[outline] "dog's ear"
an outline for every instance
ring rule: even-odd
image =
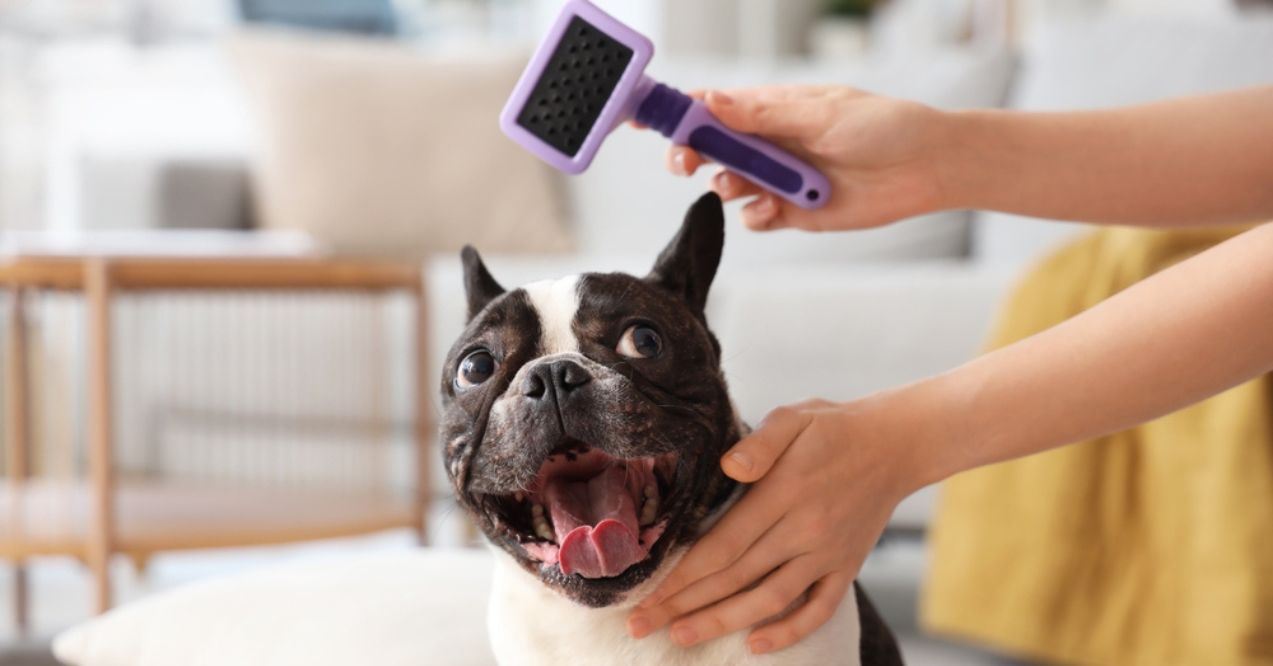
[[[461,252],[467,303],[467,320],[471,321],[487,304],[505,292],[504,288],[492,277],[475,248],[470,245],[466,245]]]
[[[724,213],[721,199],[715,192],[709,192],[701,197],[690,207],[677,234],[659,255],[647,279],[682,297],[695,312],[703,312],[710,287],[718,267],[724,245]]]

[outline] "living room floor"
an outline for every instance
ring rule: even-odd
[[[363,537],[270,548],[234,549],[158,555],[142,576],[123,559],[118,559],[114,568],[118,601],[125,602],[193,581],[235,573],[259,566],[347,557],[352,554],[414,548],[414,535],[404,530]],[[862,577],[864,586],[901,641],[906,663],[915,666],[1024,666],[1024,663],[918,633],[914,622],[918,575],[923,565],[923,549],[920,540],[899,538],[886,541],[868,562]],[[11,569],[0,576],[0,666],[56,666],[46,645],[54,634],[90,614],[89,580],[83,568],[73,560],[57,558],[37,561],[31,569],[32,596],[38,601],[32,608],[36,640],[18,644],[14,630],[10,599],[13,583]],[[450,507],[439,507],[434,517],[435,541],[439,547],[457,547],[459,530],[456,514]]]

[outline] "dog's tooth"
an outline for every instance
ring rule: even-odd
[[[657,496],[649,496],[643,505],[639,521],[642,527],[653,523],[657,517],[659,506],[659,501]]]
[[[535,531],[536,535],[548,541],[553,541],[555,536],[545,515],[545,510],[543,506],[539,504],[532,504],[532,525]]]
[[[647,499],[656,497],[657,493],[656,485],[651,484],[644,487],[644,495]]]
[[[549,521],[544,520],[544,516],[536,516],[535,520],[531,521],[535,527],[535,534],[546,541],[552,541],[552,531],[549,525]]]

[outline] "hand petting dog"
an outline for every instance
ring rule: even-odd
[[[820,627],[835,611],[898,502],[914,489],[901,484],[890,470],[896,463],[888,444],[901,434],[896,426],[907,423],[877,409],[879,403],[870,401],[842,404],[816,400],[776,409],[748,436],[723,455],[720,467],[730,478],[755,485],[687,555],[629,618],[629,632],[639,639],[670,623],[671,640],[685,647],[758,625],[746,641],[752,653],[765,653],[790,646]],[[765,625],[765,621],[798,601],[796,609]]]

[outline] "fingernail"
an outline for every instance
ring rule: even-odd
[[[679,175],[689,175],[686,156],[684,151],[677,150],[673,156],[674,170]]]
[[[642,616],[635,616],[630,618],[627,623],[628,630],[630,635],[635,638],[642,638],[649,634],[652,628],[652,623],[646,618]]]
[[[679,627],[671,630],[671,637],[674,642],[682,646],[687,646],[693,644],[697,639],[697,634],[693,629],[686,627]]]
[[[720,194],[727,195],[733,191],[733,179],[725,172],[721,172],[714,177],[715,187]]]
[[[759,201],[756,208],[757,212],[767,217],[770,216],[776,212],[776,202],[772,196],[764,196]]]
[[[710,105],[723,106],[734,104],[734,99],[725,93],[718,91],[709,91],[707,94],[707,99]]]
[[[750,641],[748,645],[749,650],[754,654],[762,654],[768,652],[772,649],[772,643],[766,639],[761,638]]]
[[[728,458],[733,465],[740,471],[745,472],[750,472],[753,467],[753,462],[750,456],[744,452],[740,451],[736,451],[729,454]]]

